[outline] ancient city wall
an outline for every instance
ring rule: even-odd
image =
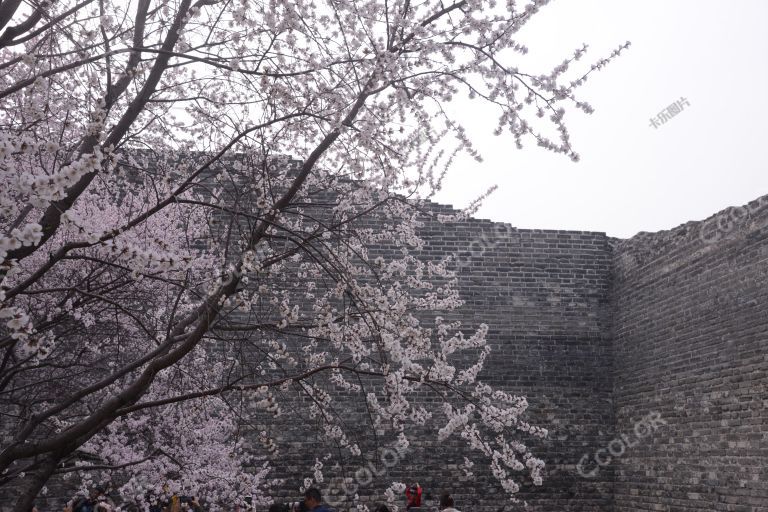
[[[669,231],[639,234],[629,240],[612,240],[614,264],[612,296],[613,334],[613,379],[617,437],[627,436],[626,443],[614,443],[611,452],[600,453],[602,462],[613,456],[615,511],[768,511],[768,195],[743,207],[727,209],[701,222],[691,222]],[[656,412],[662,421],[651,431],[637,422],[641,415]]]
[[[547,463],[547,477],[542,488],[525,487],[521,494],[535,511],[610,511],[612,475],[608,469],[590,480],[580,477],[575,468],[582,454],[598,449],[612,438],[610,319],[608,292],[610,282],[611,256],[608,238],[603,233],[546,230],[516,229],[507,225],[474,219],[469,219],[458,223],[444,224],[429,220],[422,233],[427,245],[426,253],[437,258],[454,253],[460,270],[460,292],[466,303],[457,316],[472,326],[484,321],[490,325],[489,338],[493,349],[482,378],[493,385],[529,397],[531,421],[550,429],[549,439],[539,447],[539,454]],[[465,508],[497,511],[503,494],[487,482],[488,476],[481,481],[457,488],[457,499]],[[441,467],[440,458],[447,456],[438,451],[434,460],[425,470]],[[435,489],[452,480],[447,473],[442,480],[433,481]]]
[[[419,257],[426,261],[438,261],[452,254],[459,273],[459,289],[465,305],[444,317],[460,320],[468,333],[483,323],[489,324],[488,339],[493,350],[479,379],[506,391],[529,397],[528,422],[548,428],[549,439],[533,445],[537,455],[548,463],[544,486],[536,487],[522,479],[519,497],[529,502],[528,510],[544,512],[580,511],[611,512],[612,476],[610,467],[591,478],[580,477],[576,468],[582,455],[598,450],[613,438],[609,287],[612,260],[609,240],[604,233],[522,229],[478,219],[439,223],[437,215],[457,213],[448,207],[430,204],[419,234],[426,243]],[[441,491],[451,491],[460,510],[495,512],[506,505],[506,510],[524,510],[511,505],[487,468],[475,467],[473,478],[466,478],[460,469],[465,454],[463,439],[436,442],[436,429],[422,435],[413,431],[408,454],[386,468],[386,473],[369,481],[366,467],[385,471],[377,457],[371,453],[370,467],[365,461],[352,462],[343,472],[354,481],[344,486],[335,483],[332,469],[328,468],[324,489],[333,504],[344,511],[356,504],[338,494],[341,489],[358,493],[359,503],[371,507],[384,499],[384,491],[392,481],[418,482],[435,499]],[[310,436],[299,442],[287,428],[280,441],[293,443],[294,450],[276,462],[275,475],[285,479],[283,493],[277,497],[287,501],[298,497],[296,490],[306,475],[307,451],[317,450],[324,440]],[[361,425],[360,437],[370,437],[368,415],[358,402],[343,407],[349,425]],[[397,248],[382,248],[381,253],[396,252]],[[428,392],[418,399],[435,400]],[[522,435],[523,442],[536,441]]]
[[[471,219],[449,229],[437,226],[428,240],[429,250],[444,254],[465,246],[461,284],[467,303],[461,315],[489,322],[497,339],[488,379],[527,395],[536,414],[551,426],[552,434],[542,453],[549,465],[549,478],[538,493],[529,494],[533,510],[692,511],[729,511],[760,512],[768,509],[768,202],[768,195],[744,206],[727,209],[703,221],[690,222],[669,231],[639,234],[628,240],[608,239],[597,233],[511,229],[504,243],[486,242],[509,227]]]
[[[524,482],[520,496],[537,512],[721,511],[768,512],[768,229],[768,196],[743,207],[728,209],[704,221],[688,223],[670,231],[642,233],[628,240],[609,239],[604,233],[526,229],[476,219],[440,224],[435,215],[455,213],[450,207],[431,204],[420,234],[427,243],[420,257],[437,261],[452,253],[460,270],[459,288],[466,305],[452,315],[469,330],[484,322],[490,325],[488,337],[494,350],[480,378],[505,390],[529,397],[531,423],[549,428],[550,437],[536,446],[536,453],[548,463],[543,487]],[[357,488],[362,503],[369,505],[381,500],[390,480],[419,481],[428,493],[452,490],[461,511],[495,512],[508,503],[489,475],[480,470],[473,479],[462,478],[460,442],[437,443],[424,438],[382,478]],[[321,439],[300,437],[293,429],[285,428],[281,440],[289,442],[283,458],[272,462],[285,484],[274,497],[286,500],[298,497],[297,489],[315,457],[307,451]],[[366,426],[365,410],[359,407],[348,409],[349,422]]]

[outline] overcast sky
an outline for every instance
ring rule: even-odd
[[[768,77],[768,0],[736,0],[727,3],[704,0],[558,0],[545,7],[520,35],[531,51],[527,60],[542,63],[534,72],[547,72],[582,43],[590,44],[589,52],[580,62],[587,66],[628,39],[633,45],[605,69],[594,74],[577,95],[597,110],[590,116],[574,110],[566,119],[574,146],[581,156],[579,164],[530,144],[521,151],[514,149],[512,138],[490,134],[496,123],[471,103],[472,120],[467,124],[486,160],[479,164],[467,158],[455,166],[437,200],[462,208],[494,183],[500,188],[486,200],[477,217],[507,222],[517,227],[600,231],[623,239],[642,231],[668,230],[689,220],[700,220],[728,206],[740,205],[768,193],[767,134],[768,95],[765,91]],[[682,112],[654,130],[649,119],[682,97],[690,103]]]

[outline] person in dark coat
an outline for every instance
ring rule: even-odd
[[[322,502],[322,496],[319,489],[313,487],[306,490],[304,494],[304,502],[309,512],[335,512],[335,509]]]

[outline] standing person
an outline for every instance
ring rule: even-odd
[[[96,494],[94,489],[91,489],[88,497],[80,495],[77,496],[68,502],[63,512],[94,512]]]
[[[304,502],[309,512],[335,512],[335,509],[322,502],[322,496],[319,489],[313,487],[306,490],[304,494]]]
[[[406,489],[406,495],[407,501],[406,510],[413,508],[417,508],[421,507],[422,489],[417,481],[416,482]]]
[[[448,492],[441,494],[439,505],[439,509],[443,512],[461,512],[454,507],[454,500]]]
[[[89,493],[88,497],[81,496],[77,497],[70,502],[65,509],[65,512],[111,512],[115,506],[106,495],[107,489],[103,486],[99,485],[92,488]]]

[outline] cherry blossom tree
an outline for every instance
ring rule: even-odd
[[[589,104],[574,97],[577,88],[629,44],[594,64],[574,70],[587,48],[580,48],[547,74],[524,72],[514,62],[528,50],[517,34],[548,1],[435,0],[1,0],[0,9],[0,397],[4,437],[0,452],[0,486],[21,489],[14,511],[26,511],[55,475],[73,476],[85,484],[104,474],[121,473],[120,494],[127,503],[183,491],[203,496],[213,508],[241,503],[244,495],[264,500],[270,457],[280,449],[266,430],[252,447],[242,429],[254,418],[281,414],[281,397],[293,393],[307,400],[309,413],[344,454],[359,455],[360,448],[333,412],[338,393],[353,394],[370,410],[371,422],[407,446],[408,425],[433,425],[436,438],[461,437],[472,457],[487,460],[501,488],[514,496],[521,471],[541,484],[543,464],[521,440],[547,431],[523,421],[527,401],[481,382],[488,326],[469,330],[443,317],[461,304],[451,258],[434,263],[417,257],[424,243],[418,235],[420,206],[438,190],[445,171],[460,152],[480,159],[460,121],[443,108],[456,97],[468,96],[498,109],[496,134],[512,138],[520,148],[528,141],[577,161],[564,120],[567,109],[591,112]],[[444,399],[431,410],[410,397],[425,388]],[[476,363],[462,368],[453,355],[469,350]]]

